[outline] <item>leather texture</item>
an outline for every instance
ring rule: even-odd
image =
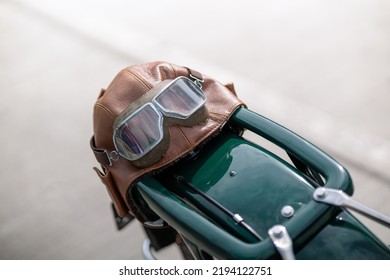
[[[94,106],[93,117],[94,136],[91,140],[91,145],[98,161],[102,165],[103,171],[96,169],[97,173],[105,185],[112,199],[119,216],[123,217],[130,213],[143,222],[143,209],[132,197],[127,195],[135,182],[145,175],[162,169],[178,160],[192,151],[198,146],[214,135],[218,133],[234,111],[245,104],[236,96],[232,83],[226,86],[207,76],[189,68],[165,62],[154,62],[127,67],[118,73],[106,90],[102,90]],[[192,127],[173,125],[169,127],[170,139],[170,145],[165,155],[153,165],[145,168],[137,168],[129,161],[121,157],[111,163],[104,156],[115,150],[113,142],[113,124],[116,118],[126,107],[159,83],[166,79],[174,79],[179,76],[185,76],[190,78],[190,73],[198,78],[203,77],[204,81],[202,86],[207,98],[206,105],[209,115],[206,121]]]

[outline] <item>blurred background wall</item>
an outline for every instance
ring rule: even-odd
[[[239,95],[253,110],[286,126],[314,143],[345,165],[351,172],[356,187],[355,198],[390,215],[390,112],[390,2],[385,0],[297,1],[280,0],[250,1],[173,1],[130,1],[120,0],[106,1],[0,0],[0,143],[1,147],[0,178],[0,259],[141,259],[142,231],[136,222],[120,232],[116,232],[109,206],[110,200],[103,186],[92,170],[96,163],[89,148],[89,139],[92,134],[92,107],[101,88],[107,87],[118,71],[129,65],[157,60],[165,60],[176,64],[189,66],[223,82],[234,82]],[[384,242],[390,243],[390,230],[362,219]],[[175,252],[168,250],[163,257],[175,259]]]

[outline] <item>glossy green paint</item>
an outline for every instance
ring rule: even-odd
[[[283,206],[290,205],[294,207],[297,215],[302,207],[310,202],[313,188],[307,181],[303,181],[301,174],[276,156],[240,137],[230,134],[225,134],[215,139],[194,159],[190,159],[167,170],[160,179],[169,190],[188,200],[199,209],[215,220],[222,222],[232,234],[240,234],[244,240],[255,241],[247,238],[247,233],[225,214],[203,198],[176,181],[171,174],[182,176],[188,181],[235,214],[239,214],[260,236],[267,237],[268,231],[273,225],[288,221],[280,213]]]
[[[337,216],[331,219],[323,229],[315,235],[313,239],[306,243],[297,253],[297,259],[308,259],[312,260],[319,259],[344,260],[390,260],[390,252],[389,247],[385,245],[352,215],[346,211],[343,211]]]
[[[207,143],[197,155],[180,161],[157,176],[145,178],[136,185],[138,192],[154,211],[192,243],[211,255],[221,259],[270,259],[279,257],[267,234],[268,229],[277,223],[285,225],[294,242],[297,259],[390,259],[389,249],[384,245],[351,215],[344,211],[340,213],[340,209],[312,201],[312,193],[316,185],[310,180],[286,162],[264,149],[230,132],[226,131]],[[297,135],[269,120],[245,109],[239,109],[231,118],[233,124],[247,128],[276,144],[319,172],[326,180],[325,187],[340,189],[348,193],[352,194],[352,183],[347,171],[327,155]],[[263,241],[258,241],[221,210],[198,194],[175,180],[174,175],[182,176],[189,182],[235,214],[239,214],[257,233],[263,237]],[[295,212],[293,217],[288,218],[281,216],[281,208],[286,205],[292,206]]]

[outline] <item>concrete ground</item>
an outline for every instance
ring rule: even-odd
[[[103,186],[92,170],[96,163],[89,148],[89,139],[92,133],[92,106],[101,88],[106,87],[119,70],[129,65],[156,60],[164,60],[194,68],[223,82],[234,82],[239,95],[251,109],[280,123],[311,141],[345,165],[352,175],[355,185],[355,198],[378,210],[390,215],[390,111],[390,2],[385,0],[297,1],[155,1],[96,1],[2,0],[0,4],[0,143],[2,148],[0,166],[0,259],[142,259],[140,248],[143,237],[139,224],[133,223],[120,233],[115,230],[109,206],[109,198]],[[385,242],[390,245],[390,230],[367,220],[361,219]],[[176,251],[173,247],[162,253],[161,258],[177,258]]]

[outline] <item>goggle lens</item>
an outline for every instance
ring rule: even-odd
[[[204,105],[205,99],[204,93],[192,82],[186,79],[180,79],[165,89],[162,93],[158,95],[155,99],[159,106],[163,109],[163,113],[169,116],[184,118],[188,118],[197,110]]]
[[[151,104],[147,104],[135,113],[124,123],[118,128],[116,140],[118,145],[118,148],[121,154],[125,154],[129,157],[133,158],[137,158],[148,152],[149,150],[160,142],[162,138],[162,117]]]

